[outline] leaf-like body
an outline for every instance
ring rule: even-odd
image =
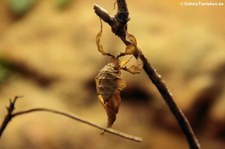
[[[106,110],[108,118],[108,123],[107,127],[112,127],[112,126],[116,119],[116,114],[118,113],[121,101],[120,94],[120,92],[118,91],[114,93],[108,101],[108,102],[105,103]]]
[[[97,75],[95,79],[96,83],[96,86],[98,97],[101,103],[105,109],[108,117],[108,123],[107,127],[111,127],[114,122],[116,119],[116,115],[118,112],[121,101],[120,95],[120,91],[124,89],[126,87],[126,83],[124,80],[120,79],[119,72],[118,70],[115,70],[114,66],[116,66],[112,63],[110,63],[108,64],[100,70],[99,74]]]

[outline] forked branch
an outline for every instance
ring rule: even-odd
[[[137,49],[135,53],[133,54],[137,59],[138,57],[142,60],[143,64],[143,68],[149,78],[153,83],[156,87],[167,104],[171,111],[175,117],[184,135],[185,135],[189,145],[190,149],[200,149],[200,145],[189,123],[187,119],[183,113],[178,107],[174,101],[172,95],[169,91],[161,77],[147,59],[138,47],[136,47]],[[109,15],[107,11],[101,7],[95,4],[94,7],[95,13],[103,20],[111,26],[112,32],[120,38],[127,47],[133,43],[128,40],[127,34],[128,36],[127,30],[127,23],[129,19],[129,14],[126,2],[125,0],[116,0],[118,9],[116,15],[113,17]]]
[[[142,138],[141,138],[124,133],[113,129],[105,128],[102,127],[94,123],[84,119],[78,116],[69,114],[67,113],[56,110],[45,108],[35,108],[27,110],[16,112],[14,113],[15,108],[15,104],[19,96],[17,96],[13,99],[15,100],[10,100],[9,107],[7,107],[7,110],[8,112],[3,121],[0,128],[0,139],[4,131],[8,125],[10,121],[16,117],[31,113],[36,112],[47,112],[63,116],[80,122],[94,127],[96,128],[112,134],[129,140],[137,142],[141,142],[142,140]]]

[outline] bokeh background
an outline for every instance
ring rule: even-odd
[[[113,8],[114,1],[97,0],[93,1],[85,0],[0,0],[0,123],[6,113],[5,108],[8,104],[8,99],[18,95],[25,96],[17,101],[16,111],[37,107],[46,107],[78,115],[102,126],[106,125],[107,115],[97,99],[94,79],[101,68],[108,62],[109,58],[103,56],[96,50],[95,37],[100,28],[99,20],[93,10],[93,4],[97,3],[113,14],[117,11]],[[162,76],[173,95],[175,101],[187,116],[201,144],[203,149],[224,149],[225,143],[225,75],[225,6],[206,6],[186,7],[180,5],[181,0],[157,1],[141,0],[137,1],[127,0],[130,12],[129,32],[135,35],[138,41],[138,45],[152,64]],[[121,76],[127,81],[127,87],[122,93],[122,104],[116,121],[113,128],[144,138],[143,142],[139,143],[132,142],[109,134],[100,135],[100,131],[94,128],[67,118],[47,113],[34,113],[13,119],[5,131],[0,141],[0,149],[7,149],[101,149],[105,148],[130,149],[189,149],[186,141],[176,121],[161,97],[144,72],[138,75],[132,75],[125,72]],[[115,54],[123,51],[125,47],[118,38],[111,33],[109,26],[105,25],[102,39],[102,43],[105,49]],[[225,4],[225,0],[218,0],[222,2]],[[136,63],[133,58],[131,63]]]

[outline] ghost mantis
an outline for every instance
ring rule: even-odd
[[[130,45],[126,47],[125,52],[120,53],[119,55],[115,56],[110,53],[105,51],[100,43],[100,39],[102,34],[102,23],[100,20],[101,24],[101,29],[99,33],[97,34],[96,38],[96,42],[98,50],[102,55],[111,57],[111,58],[110,62],[103,67],[98,74],[95,79],[98,98],[100,102],[104,108],[107,114],[108,118],[107,127],[111,128],[116,119],[116,114],[118,113],[120,104],[121,102],[120,92],[126,87],[126,83],[125,80],[121,79],[121,70],[127,71],[128,72],[132,74],[137,74],[141,72],[142,65],[137,60],[137,65],[133,65],[128,68],[126,64],[131,60],[132,56],[128,59],[126,60],[120,61],[120,57],[126,56],[129,55],[133,55],[135,51],[136,52],[137,48],[137,44],[136,40],[134,36],[130,34],[126,34],[128,39],[131,44]]]

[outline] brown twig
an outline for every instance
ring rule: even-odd
[[[130,135],[113,129],[105,128],[104,128],[94,123],[84,119],[78,116],[69,114],[67,113],[56,110],[45,108],[35,108],[27,110],[17,112],[13,113],[14,109],[15,109],[15,105],[16,101],[19,97],[20,96],[16,96],[13,101],[10,100],[9,108],[8,106],[7,109],[8,113],[5,117],[0,128],[0,139],[5,129],[11,120],[16,117],[27,114],[35,112],[47,112],[63,116],[80,122],[94,127],[104,131],[120,137],[137,142],[141,142],[142,140],[143,139],[132,135]]]
[[[178,107],[174,101],[172,95],[169,91],[161,77],[156,71],[141,51],[141,50],[137,48],[137,52],[133,54],[137,59],[138,57],[142,60],[143,64],[143,68],[150,79],[156,87],[167,104],[175,117],[179,125],[187,139],[190,149],[200,149],[200,145],[188,121],[181,110]],[[117,0],[118,11],[114,17],[112,17],[108,14],[106,10],[105,10],[101,7],[97,5],[94,5],[94,9],[96,14],[103,20],[111,26],[112,32],[118,36],[124,43],[127,47],[128,46],[133,43],[129,42],[126,38],[127,32],[127,23],[129,19],[128,17],[129,13],[127,7],[126,1],[124,0]]]
[[[0,130],[0,139],[6,127],[12,119],[13,117],[13,112],[15,108],[15,104],[18,98],[20,98],[23,96],[15,96],[13,100],[9,99],[10,100],[9,107],[6,107],[7,111],[7,114],[4,119],[1,125]]]

